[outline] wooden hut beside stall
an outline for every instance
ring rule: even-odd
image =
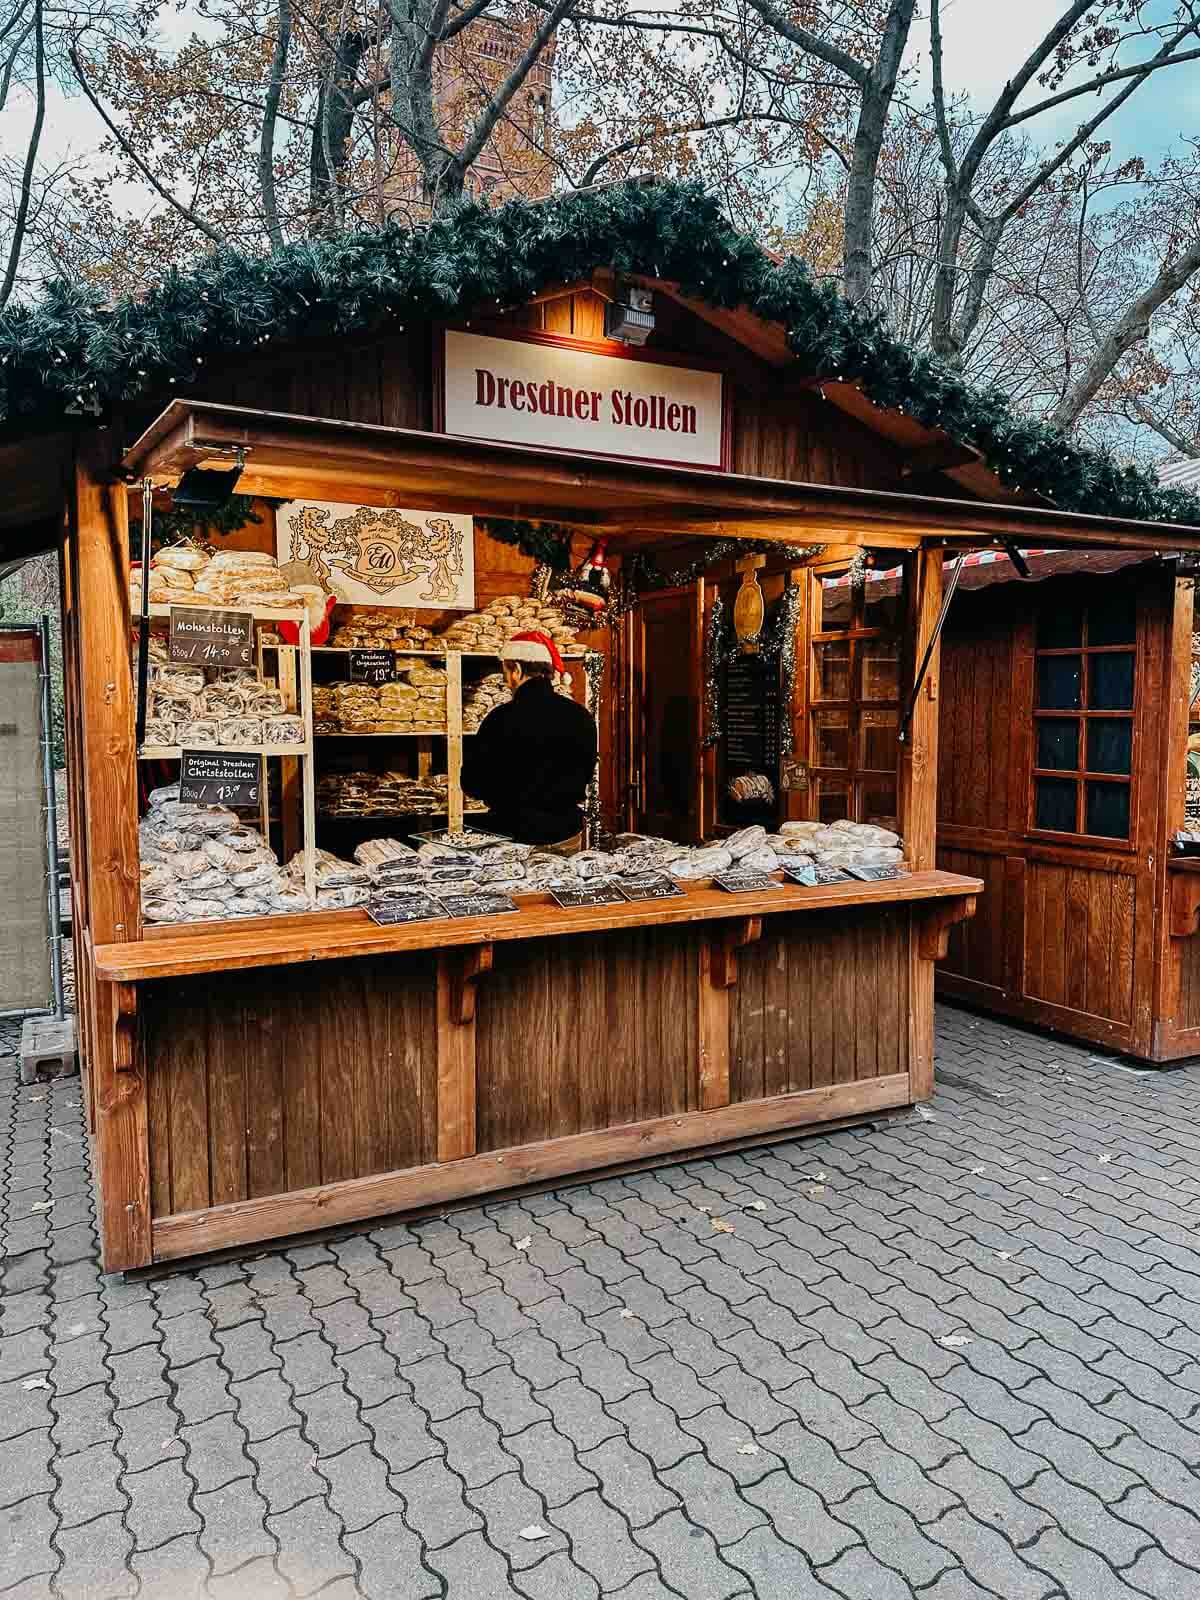
[[[558,201],[539,281],[506,298],[481,292],[478,238],[467,234],[457,295],[410,295],[362,286],[335,333],[309,279],[301,310],[290,257],[267,280],[286,330],[265,338],[225,310],[228,279],[209,267],[170,288],[203,328],[146,358],[136,335],[156,303],[120,312],[122,380],[89,370],[83,345],[64,354],[9,380],[2,554],[54,547],[62,556],[77,973],[105,1266],[126,1269],[543,1181],[881,1115],[933,1092],[933,966],[983,886],[974,856],[960,872],[935,866],[939,716],[945,713],[936,637],[945,550],[1010,541],[1135,552],[1200,548],[1200,529],[1049,509],[1013,489],[975,447],[797,356],[794,336],[768,313],[775,274],[689,188]],[[758,675],[785,735],[763,743],[775,782],[763,818],[894,818],[906,841],[907,876],[737,895],[691,884],[680,899],[566,909],[534,899],[509,916],[378,927],[362,910],[163,928],[143,924],[139,902],[138,773],[129,599],[130,517],[144,479],[169,488],[187,469],[226,466],[241,453],[247,495],[472,512],[479,598],[529,583],[533,560],[487,534],[487,519],[539,518],[573,528],[579,553],[602,532],[616,567],[637,557],[682,581],[654,588],[617,625],[586,636],[600,663],[600,808],[605,824],[697,840],[745,820],[729,806],[727,730],[712,727],[705,644],[717,602],[730,610],[747,573],[736,542],[753,540],[766,604],[798,589],[793,669]],[[537,428],[497,439],[493,421],[446,432],[446,327],[553,356],[565,384],[583,358],[612,358],[633,381],[641,369],[720,375],[719,458],[680,460],[669,436],[607,454]],[[630,284],[652,295],[654,331],[639,350],[605,337],[606,309]],[[733,255],[743,276],[764,273],[756,311],[725,303]],[[888,603],[846,577],[866,556],[895,583]],[[428,240],[388,239],[389,261],[447,245],[432,229]],[[273,548],[271,515],[236,537]],[[897,737],[911,689],[919,683],[906,742]],[[530,208],[517,210],[523,250],[527,262]]]
[[[969,555],[943,634],[938,859],[944,869],[978,876],[987,886],[971,929],[955,929],[937,977],[941,993],[1155,1063],[1200,1054],[1200,867],[1196,845],[1177,837],[1200,828],[1200,783],[1188,773],[1189,740],[1200,732],[1200,639],[1195,630],[1193,564],[1165,542],[1156,552],[1029,550],[1030,581],[1019,581],[1010,562]]]

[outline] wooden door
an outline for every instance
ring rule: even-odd
[[[703,584],[699,580],[691,585],[647,595],[632,614],[631,772],[633,776],[629,813],[634,827],[646,833],[692,842],[701,838],[703,817],[701,758],[703,706],[702,681]]]

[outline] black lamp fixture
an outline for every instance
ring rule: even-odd
[[[200,512],[220,510],[232,497],[244,469],[244,450],[237,448],[235,465],[225,470],[196,466],[186,469],[172,492],[174,508]]]
[[[605,336],[635,346],[644,346],[655,327],[652,292],[623,281],[618,284],[616,298],[605,305]]]

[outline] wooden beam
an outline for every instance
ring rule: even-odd
[[[940,665],[940,642],[931,656],[911,720],[908,739],[901,751],[899,795],[900,817],[908,858],[914,871],[933,870],[936,858],[936,800]],[[910,945],[909,970],[910,1072],[915,1100],[930,1098],[934,1087],[934,973],[932,963],[920,956],[915,937]],[[941,607],[943,558],[941,550],[924,549],[915,557],[909,593],[905,656],[910,674],[922,659],[936,627]]]
[[[901,475],[906,478],[946,471],[983,460],[982,452],[973,446],[947,439],[923,447],[909,450],[901,463]]]
[[[73,486],[75,649],[84,768],[72,778],[83,787],[89,931],[93,946],[114,941],[137,944],[141,937],[133,690],[129,639],[127,494],[111,481],[111,432],[103,429],[79,439]],[[96,983],[94,1013],[89,1031],[90,1065],[96,1109],[96,1161],[103,1263],[108,1272],[144,1264],[150,1259],[150,1215],[146,1086],[130,1018],[132,1003],[127,987]]]
[[[910,1103],[909,1074],[903,1073],[703,1111],[696,1111],[472,1156],[451,1163],[377,1175],[170,1216],[153,1223],[154,1260],[171,1260],[439,1204],[585,1171],[597,1171],[631,1161],[789,1128],[800,1129],[849,1117],[863,1117]]]
[[[457,1161],[473,1154],[476,1148],[476,1077],[475,986],[477,979],[492,968],[492,945],[484,944],[444,952],[438,957],[436,1039],[437,1063],[437,1158],[439,1162]]]

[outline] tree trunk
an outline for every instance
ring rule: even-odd
[[[883,35],[878,57],[861,90],[861,100],[849,174],[844,224],[843,287],[847,299],[854,304],[868,304],[872,293],[876,179],[882,144],[888,121],[897,77],[915,10],[915,0],[893,0]]]
[[[310,167],[310,201],[314,217],[314,231],[327,233],[336,232],[341,226],[340,200],[343,175],[348,158],[355,106],[353,96],[358,70],[368,42],[362,34],[351,31],[339,36],[334,44],[328,70],[320,86],[312,137]]]
[[[259,185],[267,233],[273,250],[283,249],[284,237],[278,213],[274,171],[274,151],[276,122],[286,70],[291,31],[290,0],[277,0],[277,33],[264,105],[259,154]]]
[[[931,330],[931,345],[936,354],[956,366],[961,363],[962,350],[955,333],[954,308],[958,256],[967,213],[966,197],[958,188],[946,184],[946,210],[938,244],[938,264],[935,278]]]

